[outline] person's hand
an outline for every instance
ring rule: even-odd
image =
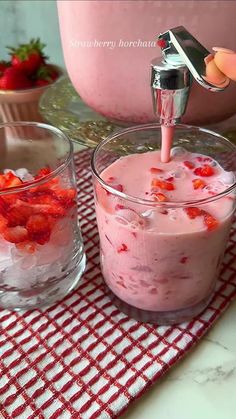
[[[206,75],[204,78],[208,81],[220,87],[224,87],[228,85],[231,80],[236,81],[236,54],[234,51],[224,48],[214,47],[215,55],[211,54],[205,58],[206,70]]]

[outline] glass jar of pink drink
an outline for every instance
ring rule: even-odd
[[[100,240],[100,257],[103,276],[115,304],[125,313],[141,321],[163,324],[175,324],[191,319],[205,309],[213,297],[232,222],[235,207],[236,169],[236,148],[228,140],[213,132],[195,127],[185,126],[176,126],[170,161],[163,164],[160,153],[161,131],[157,123],[129,128],[112,135],[97,146],[92,159],[92,165],[96,211]]]
[[[180,25],[184,26],[204,45],[209,49],[215,46],[225,45],[231,49],[235,48],[236,27],[235,23],[236,5],[235,1],[201,1],[187,0],[177,1],[141,0],[137,1],[129,0],[118,0],[114,1],[98,0],[87,1],[73,0],[57,0],[62,46],[67,70],[74,87],[85,102],[98,113],[109,119],[124,124],[135,123],[139,124],[155,121],[150,93],[148,88],[150,63],[159,53],[156,43],[158,34]],[[200,87],[197,83],[193,83],[189,104],[183,119],[186,123],[191,123],[203,125],[223,120],[236,112],[235,91],[233,84],[219,95],[214,95],[209,91]]]

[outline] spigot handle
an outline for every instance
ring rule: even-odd
[[[214,84],[207,80],[206,67],[205,58],[210,55],[210,52],[198,41],[182,26],[178,26],[163,33],[159,35],[158,39],[158,43],[162,50],[165,58],[166,62],[172,57],[177,54],[178,54],[180,58],[185,64],[188,68],[194,78],[200,85],[209,90],[215,92],[221,91],[225,89],[225,83],[223,86]]]

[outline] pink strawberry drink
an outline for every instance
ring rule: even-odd
[[[144,310],[159,312],[176,311],[197,305],[211,296],[216,282],[217,275],[229,234],[234,206],[234,195],[230,193],[218,199],[213,198],[230,187],[236,181],[233,172],[225,171],[213,158],[200,154],[189,152],[178,146],[171,150],[171,160],[167,163],[162,163],[160,150],[124,156],[118,159],[102,171],[100,176],[107,185],[129,196],[144,200],[152,201],[154,205],[137,204],[134,200],[122,199],[119,193],[113,194],[98,183],[95,184],[97,217],[101,246],[101,265],[105,281],[114,294],[129,305]],[[210,198],[213,200],[202,204],[193,202]]]

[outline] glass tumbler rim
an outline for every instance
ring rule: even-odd
[[[55,169],[51,173],[33,181],[25,182],[21,185],[9,188],[4,188],[0,189],[0,196],[3,196],[20,192],[25,191],[37,185],[42,185],[61,173],[65,169],[66,169],[71,162],[73,158],[73,144],[69,137],[62,131],[60,129],[49,124],[39,122],[29,121],[10,121],[12,122],[0,123],[0,130],[5,128],[22,127],[32,127],[41,128],[55,134],[63,139],[67,143],[69,147],[68,151],[68,155],[64,161]]]
[[[162,202],[154,201],[148,199],[144,199],[140,198],[121,192],[114,188],[103,180],[100,176],[96,168],[96,159],[99,152],[107,143],[112,140],[120,137],[126,134],[134,133],[135,132],[161,128],[161,124],[157,123],[152,123],[148,124],[136,125],[123,129],[121,129],[111,134],[104,139],[97,145],[92,154],[91,162],[91,166],[92,172],[95,177],[102,187],[110,193],[118,197],[131,202],[142,205],[146,206],[166,208],[184,208],[193,206],[206,204],[217,200],[227,195],[233,191],[236,187],[236,180],[232,185],[221,192],[215,195],[209,196],[211,197],[196,200],[186,201],[166,201]],[[233,144],[226,138],[220,134],[210,130],[209,129],[196,126],[181,124],[175,125],[175,128],[180,129],[193,130],[201,132],[219,138],[232,148],[231,149],[236,151],[236,146]]]

